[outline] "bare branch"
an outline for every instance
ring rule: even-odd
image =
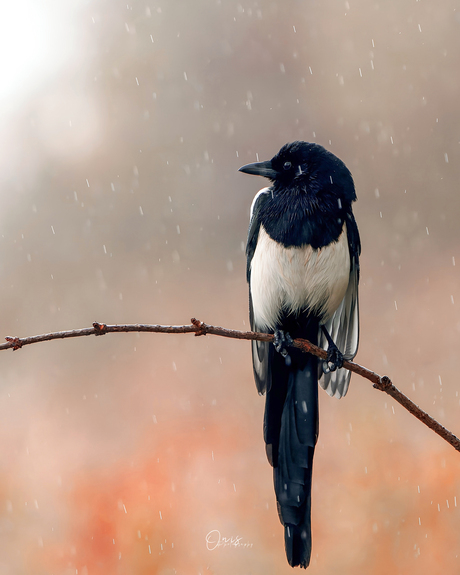
[[[137,332],[172,333],[172,334],[195,333],[195,337],[208,334],[237,339],[272,342],[274,338],[272,334],[238,331],[210,325],[192,317],[191,325],[171,326],[143,324],[131,324],[109,325],[102,323],[94,322],[92,327],[44,334],[23,338],[6,336],[6,343],[0,345],[0,350],[12,349],[17,350],[30,344],[58,339],[63,339],[93,335],[100,336],[108,333]],[[446,441],[458,451],[460,451],[460,439],[453,434],[415,404],[405,395],[395,387],[387,376],[380,376],[374,372],[356,363],[349,361],[344,361],[343,367],[367,379],[373,383],[373,387],[386,393],[392,397],[407,410]],[[322,359],[327,359],[327,352],[306,340],[300,339],[294,339],[294,346],[305,352],[310,353]]]

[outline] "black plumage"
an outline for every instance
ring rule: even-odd
[[[346,394],[351,373],[341,367],[341,358],[352,359],[357,351],[359,335],[358,299],[360,239],[351,206],[356,197],[352,176],[342,161],[319,145],[305,142],[294,142],[284,146],[270,161],[250,164],[239,169],[244,172],[267,177],[272,185],[260,191],[253,201],[247,244],[247,276],[249,287],[251,329],[255,331],[272,332],[282,337],[286,332],[293,338],[304,338],[327,349],[332,362],[324,366],[316,357],[291,347],[279,346],[280,354],[272,343],[252,342],[254,375],[258,392],[266,394],[264,429],[267,456],[274,469],[274,482],[280,520],[285,527],[286,555],[291,566],[308,567],[311,555],[311,489],[313,456],[318,434],[318,381],[332,395],[340,397]]]

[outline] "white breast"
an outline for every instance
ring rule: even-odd
[[[309,310],[322,318],[322,324],[329,320],[344,297],[349,282],[350,260],[346,229],[345,223],[343,230],[338,240],[325,247],[315,250],[310,246],[286,248],[272,239],[261,225],[256,248],[251,264],[251,292],[255,322],[259,329],[275,329],[283,309],[292,312]]]

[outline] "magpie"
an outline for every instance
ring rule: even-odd
[[[275,334],[274,343],[252,341],[253,372],[259,394],[266,394],[264,421],[264,435],[267,457],[274,470],[274,482],[279,518],[285,529],[285,548],[289,565],[307,567],[311,561],[311,497],[313,456],[318,434],[318,383],[332,396],[340,398],[347,393],[351,372],[341,367],[344,359],[353,359],[357,352],[359,335],[358,296],[360,239],[352,208],[356,195],[352,175],[341,160],[318,144],[297,141],[284,145],[271,160],[244,165],[239,171],[269,178],[271,185],[260,190],[252,202],[246,253],[251,330]],[[328,351],[328,360],[324,362],[291,346],[292,338],[304,338]]]

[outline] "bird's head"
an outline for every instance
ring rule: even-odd
[[[239,171],[250,174],[263,176],[273,181],[282,181],[287,183],[307,172],[312,144],[304,142],[293,142],[283,146],[277,154],[270,160],[248,164],[240,168]]]
[[[279,188],[288,189],[301,189],[309,191],[315,195],[318,191],[327,189],[336,193],[340,190],[340,194],[347,198],[350,202],[356,199],[352,177],[349,171],[341,160],[321,146],[317,144],[300,141],[285,144],[271,160],[249,164],[241,167],[239,171],[250,174],[263,176],[274,182],[275,190]]]

